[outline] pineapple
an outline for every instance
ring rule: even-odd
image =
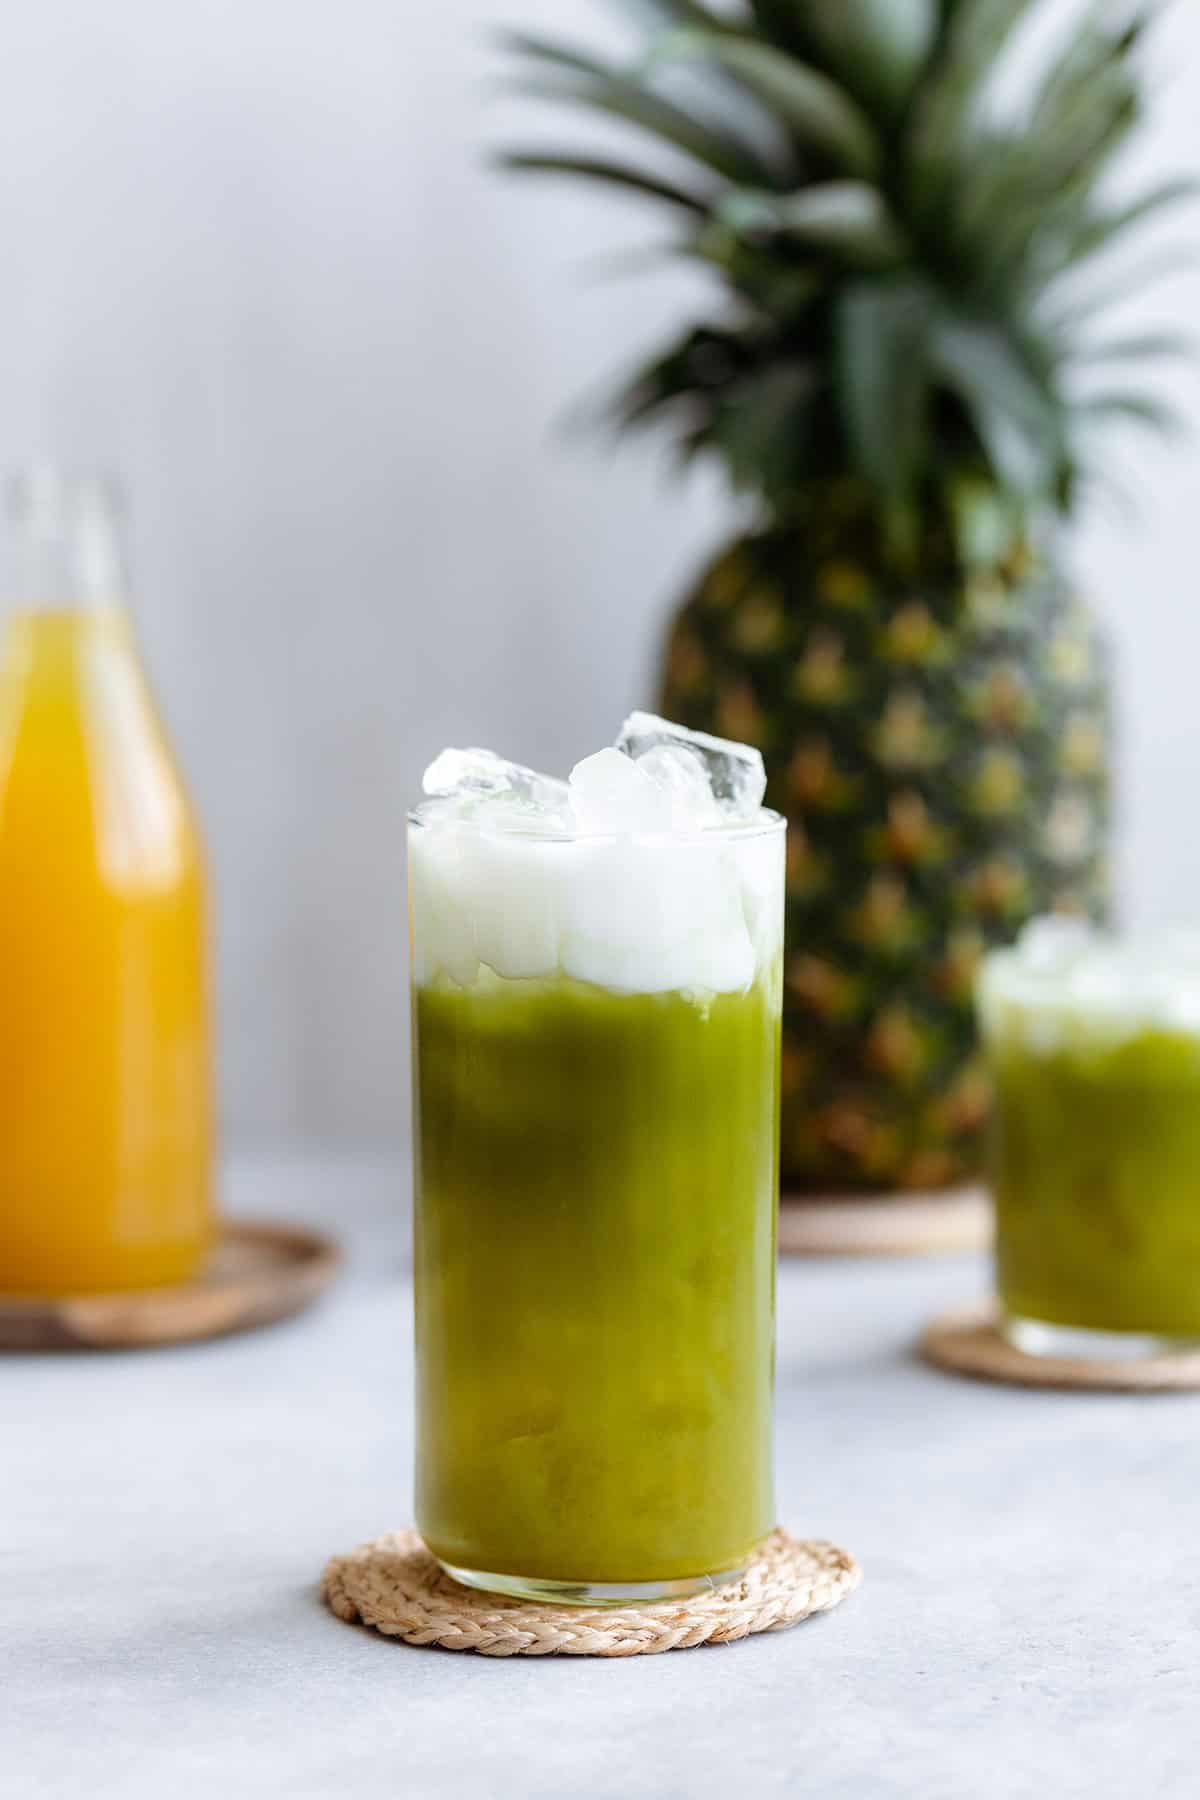
[[[538,37],[510,34],[527,89],[634,127],[652,157],[537,151],[506,156],[509,166],[599,182],[647,197],[672,220],[678,252],[714,273],[723,297],[621,393],[621,419],[670,425],[686,457],[715,452],[758,516],[702,576],[669,631],[660,710],[686,723],[760,745],[768,762],[770,800],[790,817],[782,1154],[784,1182],[794,1189],[885,1189],[950,1185],[976,1168],[989,1099],[972,1023],[972,988],[980,955],[1042,909],[1107,914],[1107,683],[1102,642],[1060,564],[1054,533],[1094,474],[1094,428],[1112,416],[1167,423],[1162,402],[1104,371],[1179,348],[1168,340],[1106,336],[1103,300],[1089,280],[1106,255],[1188,191],[1178,180],[1119,204],[1107,196],[1110,167],[1142,111],[1138,53],[1150,7],[1091,4],[1015,105],[1000,106],[994,79],[1019,32],[1047,10],[1041,0],[748,0],[720,9],[697,0],[628,0],[640,36],[625,59],[610,63]]]

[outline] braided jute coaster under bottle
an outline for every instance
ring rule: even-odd
[[[701,1595],[643,1605],[599,1608],[530,1602],[465,1588],[447,1575],[412,1529],[382,1536],[330,1561],[322,1575],[322,1597],[340,1619],[364,1624],[407,1643],[495,1656],[556,1654],[619,1657],[733,1642],[752,1634],[784,1630],[815,1613],[830,1610],[858,1586],[862,1572],[850,1554],[821,1540],[798,1540],[777,1528],[763,1544],[743,1577]]]
[[[1135,1358],[1034,1354],[1017,1347],[1001,1331],[995,1302],[984,1301],[943,1312],[926,1326],[918,1343],[922,1357],[935,1366],[962,1375],[1004,1383],[1052,1388],[1117,1392],[1200,1391],[1200,1351],[1177,1351]]]

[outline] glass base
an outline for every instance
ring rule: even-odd
[[[742,1576],[746,1565],[712,1574],[673,1580],[632,1583],[567,1582],[459,1568],[439,1558],[442,1567],[454,1580],[467,1587],[521,1599],[574,1606],[615,1607],[686,1598],[711,1591]]]
[[[1097,1361],[1140,1361],[1171,1356],[1194,1355],[1200,1352],[1200,1337],[1173,1336],[1139,1332],[1107,1331],[1049,1323],[1001,1311],[1000,1330],[1009,1343],[1025,1354],[1033,1356],[1082,1359]]]

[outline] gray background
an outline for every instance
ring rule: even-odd
[[[402,818],[425,759],[446,741],[483,741],[559,768],[606,739],[626,707],[646,698],[655,642],[672,598],[733,516],[714,476],[674,486],[665,456],[648,444],[609,450],[555,431],[563,410],[684,314],[692,294],[681,276],[603,280],[603,254],[662,234],[636,207],[554,186],[506,184],[483,167],[484,145],[535,128],[491,93],[486,28],[512,19],[596,32],[604,20],[592,0],[195,0],[185,8],[146,0],[0,5],[0,463],[41,451],[117,467],[133,493],[135,553],[146,647],[208,828],[219,885],[225,1119],[235,1139],[401,1141],[406,1108]],[[1125,803],[1120,865],[1130,918],[1147,923],[1200,911],[1200,842],[1186,802],[1199,768],[1200,625],[1195,590],[1200,448],[1138,444],[1125,454],[1141,498],[1138,518],[1089,516],[1076,547],[1082,575],[1114,624],[1124,684]],[[1177,5],[1160,47],[1161,120],[1142,157],[1147,168],[1199,162],[1200,10]],[[1165,283],[1140,315],[1196,316],[1200,280]],[[1193,372],[1176,385],[1200,427],[1200,381]]]

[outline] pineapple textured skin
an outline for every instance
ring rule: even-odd
[[[791,1190],[842,1191],[938,1187],[967,1178],[979,1168],[989,1095],[974,1026],[972,992],[979,957],[1040,911],[1063,910],[1105,922],[1110,904],[1106,843],[1110,806],[1106,649],[1088,611],[1047,561],[1026,551],[959,583],[896,581],[844,545],[776,531],[747,536],[719,556],[675,619],[666,648],[661,705],[668,717],[758,744],[768,764],[768,801],[789,817],[781,1174]]]

